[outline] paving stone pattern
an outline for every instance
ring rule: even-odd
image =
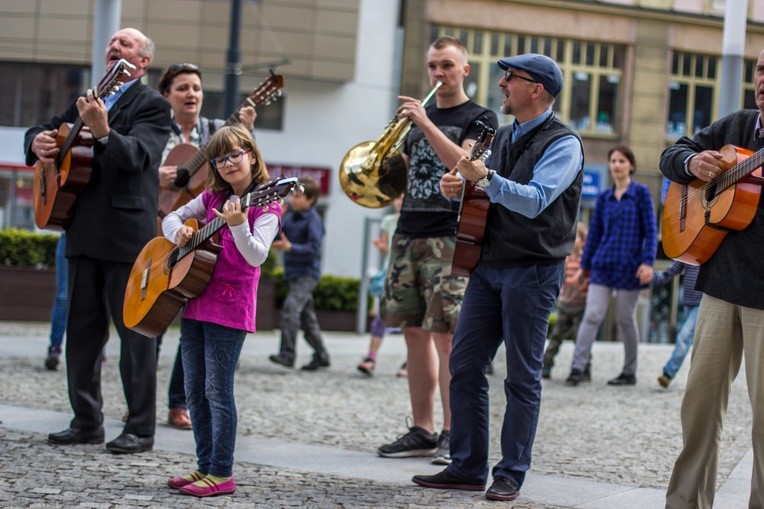
[[[550,380],[544,382],[541,414],[534,450],[533,472],[574,477],[615,484],[665,489],[681,440],[679,410],[687,373],[686,365],[668,391],[659,387],[656,379],[672,348],[668,345],[640,345],[638,384],[633,387],[609,387],[605,382],[619,373],[623,355],[621,344],[596,343],[593,360],[593,381],[574,388],[565,385],[573,344],[566,341]],[[375,377],[365,378],[354,369],[368,346],[367,336],[345,333],[328,333],[326,338],[332,358],[332,368],[316,373],[287,370],[268,362],[266,354],[276,352],[279,333],[271,331],[250,335],[237,371],[236,394],[239,413],[239,436],[275,438],[294,443],[325,446],[376,454],[376,448],[406,431],[405,418],[410,414],[406,379],[395,378],[395,372],[404,358],[403,338],[391,336],[381,350]],[[195,463],[192,449],[185,455],[160,451],[132,456],[111,455],[100,446],[55,447],[44,443],[45,435],[8,430],[0,427],[0,507],[77,507],[100,508],[154,507],[189,507],[191,500],[165,487],[167,477],[188,471]],[[194,507],[498,507],[478,494],[424,489],[409,485],[394,485],[315,472],[277,470],[267,466],[237,462],[234,468],[239,487],[235,496],[193,500]],[[0,341],[29,341],[40,345],[40,355],[0,356],[0,403],[70,413],[63,365],[55,373],[45,370],[43,363],[48,324],[1,322]],[[718,481],[723,482],[749,449],[751,418],[742,369],[732,391],[721,447]],[[117,420],[126,411],[118,374],[118,345],[115,339],[108,347],[108,359],[103,368],[104,414]],[[503,380],[505,369],[502,349],[495,363],[495,375],[491,376],[491,462],[498,460],[498,440],[504,407]],[[171,327],[166,336],[172,347],[164,349],[160,358],[157,405],[158,424],[166,421],[167,386],[179,331]],[[533,509],[547,507],[521,501],[511,507]],[[303,362],[308,362],[308,347],[303,343],[298,346]],[[438,409],[436,421],[440,426],[442,417]]]

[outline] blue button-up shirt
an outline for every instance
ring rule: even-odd
[[[614,185],[598,195],[580,267],[591,272],[591,282],[612,288],[632,290],[647,287],[640,284],[636,274],[638,267],[642,264],[653,266],[657,248],[657,227],[651,192],[647,186],[632,181],[619,201],[616,197]]]

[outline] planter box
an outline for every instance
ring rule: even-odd
[[[279,327],[281,315],[281,309],[276,307],[276,287],[277,281],[273,279],[264,278],[259,281],[257,300],[256,319],[256,327],[258,331],[273,330]],[[351,332],[356,330],[356,316],[355,312],[342,311],[317,311],[318,320],[322,330],[333,331],[344,331]],[[368,320],[367,321],[367,331],[368,329]]]
[[[0,320],[35,321],[49,321],[53,302],[55,297],[55,269],[42,269],[11,267],[0,267]]]
[[[55,296],[55,270],[11,267],[0,267],[0,320],[33,321],[46,322],[50,320],[51,310]],[[258,330],[272,330],[278,328],[282,311],[276,307],[276,281],[271,279],[263,279],[259,282],[256,317]],[[354,331],[356,326],[356,317],[355,312],[334,311],[336,312],[318,311],[318,317],[321,328],[328,331]],[[180,319],[176,318],[173,323],[177,323]]]

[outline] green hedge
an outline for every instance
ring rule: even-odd
[[[46,233],[35,233],[27,230],[11,229],[2,229],[0,233],[0,263],[6,266],[31,267],[42,268],[46,267],[55,268],[55,253],[58,235]],[[323,311],[357,311],[358,293],[361,281],[357,278],[323,275],[320,280],[318,285],[314,292],[315,309]],[[278,279],[277,288],[277,305],[280,307],[288,291],[288,285],[283,279],[283,268],[279,265],[278,256],[272,251],[261,268],[262,276]],[[373,299],[369,299],[369,310],[373,303]]]
[[[313,294],[316,309],[320,311],[345,311],[356,312],[358,308],[358,294],[360,286],[360,282],[358,278],[336,276],[332,275],[322,275]],[[281,308],[284,300],[288,292],[288,283],[282,278],[283,274],[283,270],[275,272],[278,279],[276,290],[277,300],[277,307]],[[373,299],[369,299],[369,309],[371,309],[373,303]]]
[[[37,233],[26,230],[10,228],[0,230],[0,262],[5,266],[44,268],[48,267],[55,268],[55,254],[58,235],[46,233]]]

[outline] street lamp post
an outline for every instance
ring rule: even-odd
[[[239,89],[239,78],[241,74],[240,30],[241,24],[241,0],[231,0],[231,17],[230,22],[229,45],[227,56],[225,75],[225,81],[224,100],[223,105],[224,109],[222,118],[227,118],[232,114],[236,108]]]

